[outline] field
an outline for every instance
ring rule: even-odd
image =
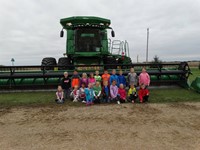
[[[174,149],[179,150],[199,150],[200,146],[200,102],[195,103],[190,103],[144,104],[140,104],[108,105],[104,105],[88,107],[74,107],[66,105],[54,105],[39,107],[25,107],[25,106],[1,109],[0,114],[0,149],[4,150],[26,150],[37,149],[42,150],[57,149],[70,150],[79,149],[86,150],[91,149],[100,150],[104,149],[115,150],[128,149],[132,150],[136,149],[145,150],[147,149],[162,150]]]
[[[62,105],[54,104],[55,92],[32,92],[10,93],[0,93],[0,149],[4,150],[23,150],[32,149],[47,150],[52,149],[75,150],[73,149],[92,150],[104,149],[115,150],[128,149],[132,150],[137,149],[144,150],[149,149],[160,150],[164,149],[189,150],[199,150],[200,146],[200,94],[193,91],[180,88],[174,88],[170,89],[150,89],[150,103],[146,104],[124,104],[120,105],[114,104],[104,104],[87,107],[82,104],[69,102],[69,101]],[[191,82],[199,74],[199,70],[193,70],[194,75],[190,77]]]

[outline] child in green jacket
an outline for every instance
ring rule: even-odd
[[[100,103],[100,98],[102,89],[100,83],[101,82],[96,82],[95,86],[93,88],[94,99],[94,103]]]

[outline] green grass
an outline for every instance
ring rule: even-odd
[[[11,106],[30,105],[47,104],[53,103],[53,100],[55,96],[55,93],[53,92],[22,92],[18,93],[1,93],[0,96],[0,106]]]
[[[20,93],[6,93],[0,94],[0,107],[4,107],[23,106],[39,106],[52,105],[56,105],[54,101],[55,97],[55,92],[24,92]],[[180,102],[200,102],[200,94],[197,93],[191,90],[181,89],[183,88],[178,88],[176,89],[154,89],[150,90],[150,102],[153,103],[161,103]],[[66,102],[65,105],[70,106],[82,106],[82,104],[80,103]]]
[[[191,68],[192,75],[189,76],[189,80],[192,84],[192,81],[194,81],[198,75],[199,76],[200,76],[200,72],[199,68]]]
[[[154,89],[150,90],[150,102],[153,103],[162,103],[179,102],[200,102],[200,94],[192,90],[189,90],[181,88],[176,88],[178,89]]]

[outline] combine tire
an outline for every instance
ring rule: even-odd
[[[104,60],[104,64],[107,64],[116,65],[116,66],[111,66],[107,65],[103,68],[108,69],[116,69],[117,67],[117,63],[116,59],[113,57],[106,57]]]
[[[44,70],[42,69],[47,70],[54,70],[54,66],[56,66],[57,65],[56,60],[57,59],[50,57],[46,57],[48,58],[43,58],[41,65],[44,66],[40,69]]]
[[[63,58],[59,58],[58,63],[58,69],[61,70],[70,70],[70,66],[68,65],[71,65],[71,60],[70,59],[66,57],[61,57]]]

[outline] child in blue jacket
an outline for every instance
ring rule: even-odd
[[[119,88],[119,79],[117,75],[116,74],[116,70],[114,68],[112,71],[112,75],[111,75],[109,80],[110,84],[110,86],[115,79],[116,83],[116,84]]]
[[[123,84],[124,87],[126,87],[126,79],[124,75],[123,76],[123,71],[121,70],[120,69],[118,77],[119,81],[119,85],[122,84]]]
[[[88,88],[85,88],[86,104],[86,106],[92,105],[93,103],[94,98],[92,86],[92,83],[89,83],[88,86]]]

